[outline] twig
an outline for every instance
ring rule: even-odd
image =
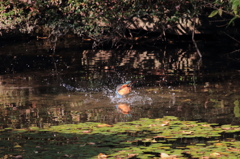
[[[231,52],[223,54],[223,55],[232,54],[238,52],[240,52],[240,49],[236,50],[235,50]]]
[[[240,43],[240,41],[237,40],[225,32],[222,32],[232,39],[239,43]]]
[[[195,32],[194,34],[195,30],[196,18],[197,17],[194,17],[194,21],[192,33],[192,40],[195,46],[197,52],[200,58],[202,57],[202,55],[199,50],[195,40],[194,38]]]

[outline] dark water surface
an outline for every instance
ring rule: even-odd
[[[90,121],[108,123],[110,124],[122,121],[130,121],[145,117],[148,118],[159,118],[165,116],[174,116],[178,117],[182,120],[193,120],[211,122],[222,124],[240,124],[240,71],[238,59],[231,54],[225,55],[231,50],[218,48],[221,52],[221,56],[214,54],[214,47],[202,49],[203,57],[202,61],[200,61],[194,49],[190,47],[168,46],[152,50],[139,49],[133,50],[98,50],[84,49],[78,39],[59,41],[56,48],[46,40],[14,43],[2,43],[0,55],[0,128],[10,127],[17,128],[23,128],[33,126],[42,127],[70,123],[76,123]],[[135,81],[132,93],[121,99],[116,98],[114,93],[117,85],[128,80]]]

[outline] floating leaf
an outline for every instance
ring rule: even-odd
[[[82,133],[91,133],[93,131],[91,130],[84,130],[86,131],[82,131]]]
[[[109,157],[105,154],[101,153],[98,155],[98,159],[105,159]]]
[[[212,153],[211,152],[210,156],[215,157],[220,157],[220,153],[216,152]]]
[[[101,125],[97,125],[97,127],[113,127],[113,125],[105,124],[99,124]]]

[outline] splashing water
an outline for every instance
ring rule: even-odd
[[[147,104],[151,105],[153,101],[151,97],[149,97],[146,95],[141,95],[138,93],[134,91],[132,91],[130,95],[124,96],[123,98],[119,98],[114,94],[115,95],[111,95],[107,96],[110,98],[111,103],[127,103],[131,105],[138,105]]]

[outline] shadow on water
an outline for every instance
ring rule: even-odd
[[[31,41],[27,43],[18,43],[11,45],[6,45],[2,46],[2,51],[0,55],[0,60],[2,64],[0,70],[1,74],[0,101],[0,119],[2,128],[8,127],[21,128],[32,126],[42,127],[54,125],[76,123],[89,121],[98,122],[102,122],[110,124],[122,121],[130,121],[145,117],[150,118],[159,118],[167,115],[176,116],[183,120],[192,120],[212,122],[216,122],[222,124],[240,124],[238,120],[240,116],[239,107],[237,103],[239,99],[239,69],[238,65],[229,59],[224,57],[224,53],[219,56],[209,54],[208,50],[203,51],[204,57],[200,64],[198,56],[191,47],[163,47],[156,50],[86,50],[79,46],[79,42],[76,38],[69,41],[59,41],[56,49],[53,55],[53,48],[45,41]],[[114,93],[117,85],[128,80],[135,81],[132,93],[121,99],[116,98]]]

